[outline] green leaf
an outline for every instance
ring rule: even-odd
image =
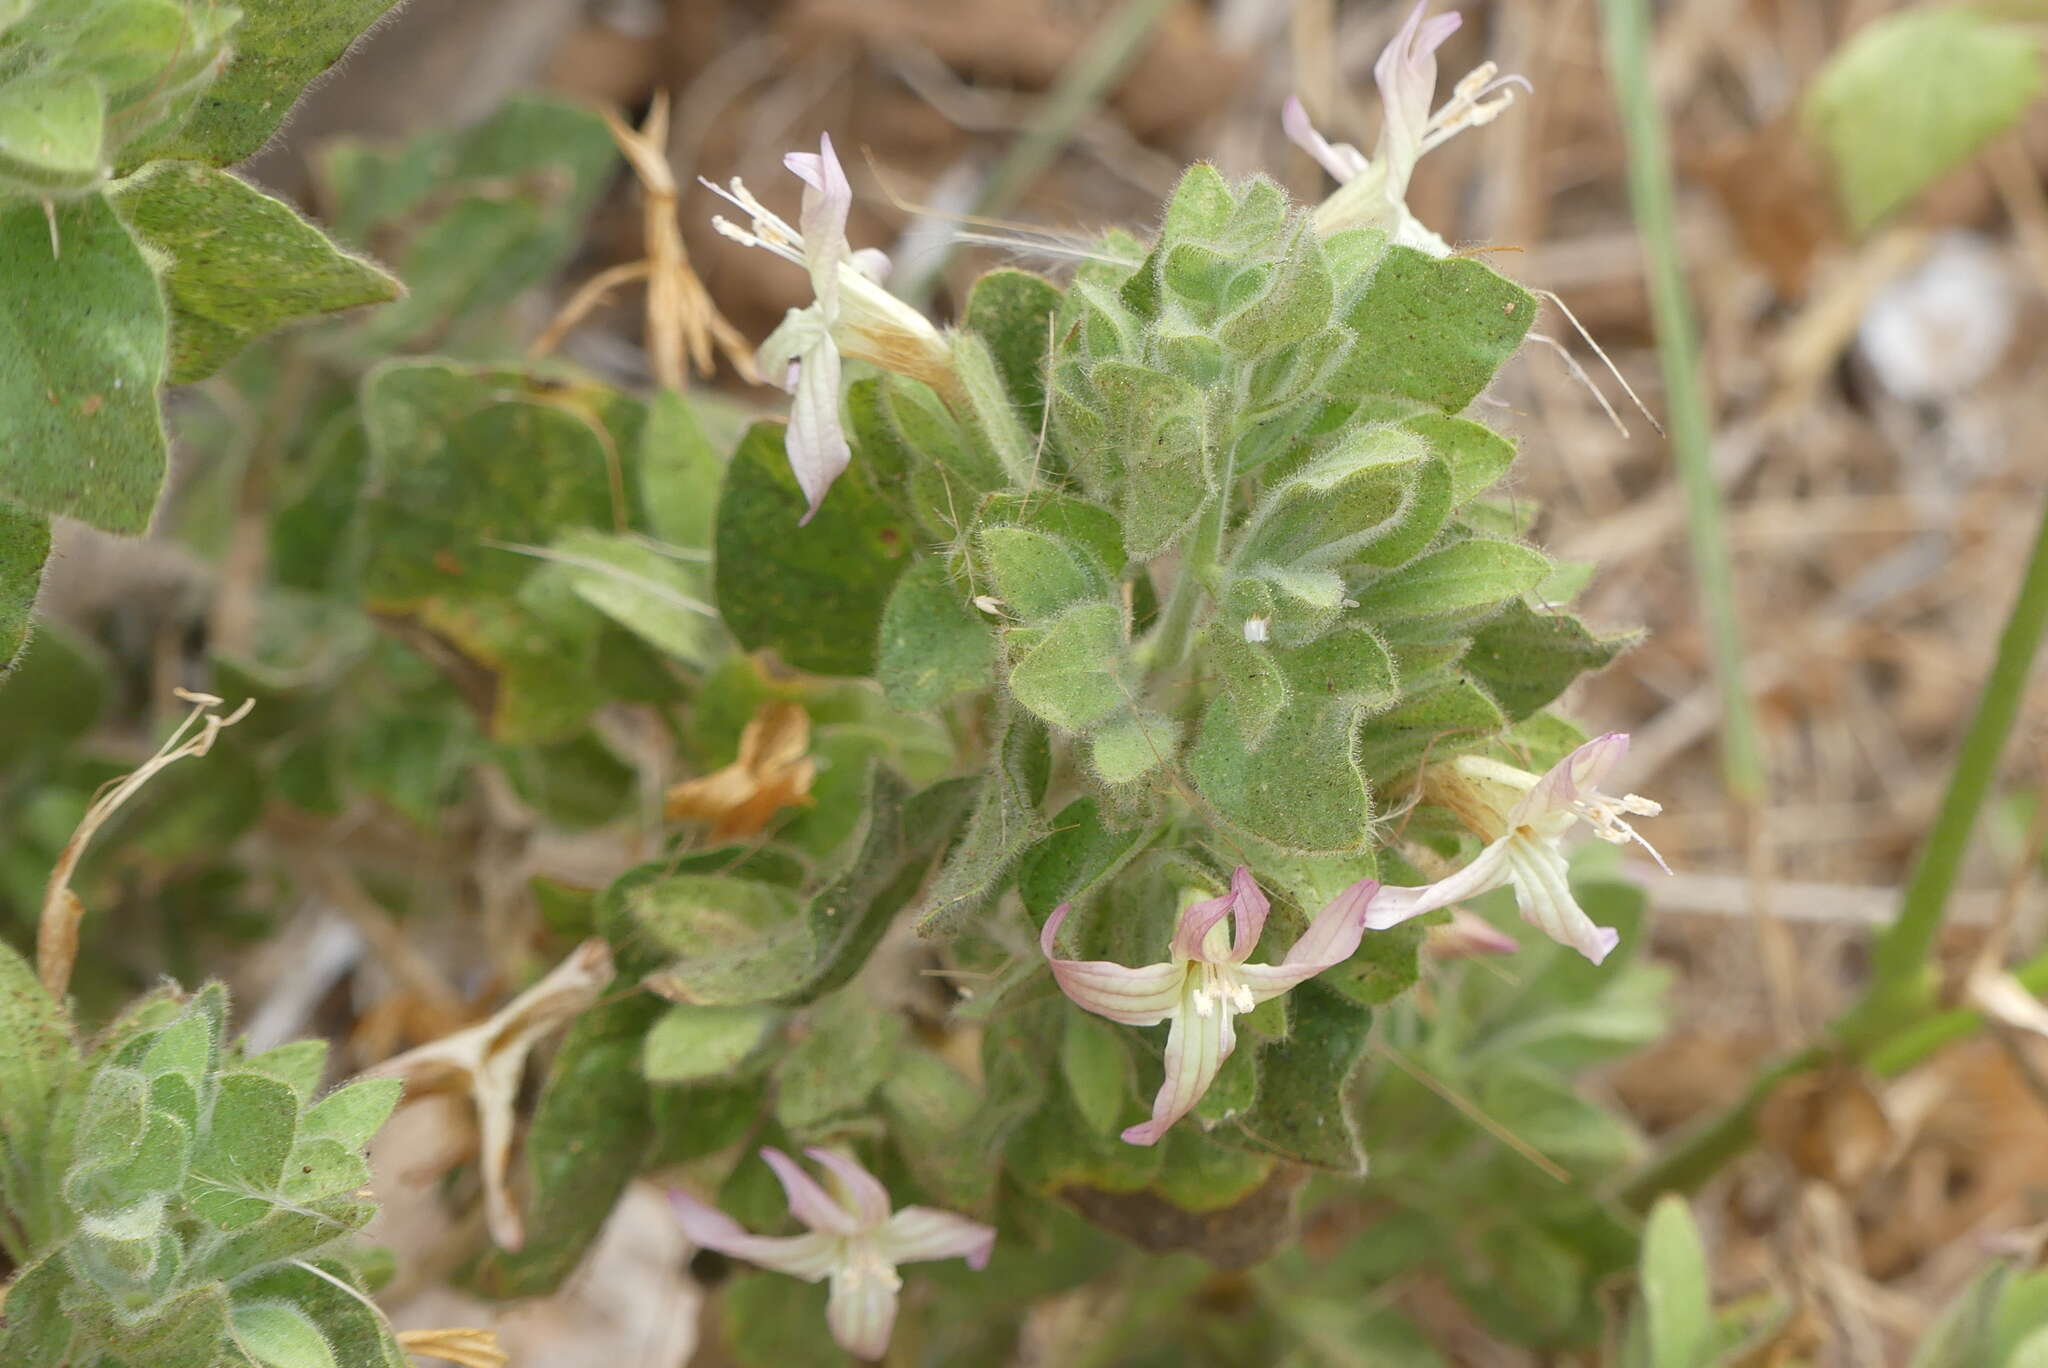
[[[1007,610],[1027,623],[1052,617],[1077,602],[1102,597],[1108,587],[1070,546],[1050,534],[1023,527],[987,526],[978,535],[983,562],[998,596]]]
[[[1640,1288],[1646,1312],[1650,1368],[1700,1368],[1711,1361],[1714,1323],[1706,1253],[1684,1197],[1669,1193],[1658,1200],[1646,1225],[1640,1271]]]
[[[1333,448],[1278,484],[1255,511],[1238,558],[1249,565],[1267,561],[1288,568],[1326,567],[1345,563],[1367,546],[1389,535],[1405,521],[1420,468],[1427,456],[1426,446],[1414,434],[1382,425],[1346,433]]]
[[[359,1272],[340,1258],[325,1257],[269,1272],[239,1283],[235,1290],[238,1319],[243,1308],[258,1305],[291,1307],[317,1327],[340,1368],[411,1368],[411,1361],[401,1349],[387,1320],[368,1297]]]
[[[915,532],[880,499],[857,465],[839,480],[819,513],[802,529],[795,525],[807,506],[783,452],[783,424],[762,423],[750,428],[732,459],[719,500],[716,539],[715,601],[731,633],[748,650],[772,648],[792,667],[823,674],[863,675],[875,668],[879,627],[890,592],[905,567]]]
[[[338,1368],[331,1346],[310,1319],[296,1308],[273,1304],[236,1307],[232,1317],[234,1333],[240,1346],[268,1368]]]
[[[587,107],[535,96],[516,96],[489,118],[458,133],[429,133],[391,153],[346,142],[328,147],[324,164],[335,210],[337,236],[358,244],[393,235],[410,243],[395,259],[408,298],[378,312],[356,331],[355,348],[368,360],[380,359],[408,346],[443,345],[452,325],[477,335],[479,344],[496,351],[504,324],[490,314],[557,272],[586,233],[588,214],[618,165],[618,151],[600,117]]]
[[[827,1332],[826,1289],[820,1284],[808,1284],[783,1275],[748,1271],[736,1274],[722,1288],[719,1322],[727,1351],[742,1368],[844,1368],[856,1362],[835,1345]]]
[[[635,538],[573,528],[554,539],[552,563],[560,566],[577,596],[655,648],[687,664],[701,668],[707,665],[720,642],[715,610],[708,601],[709,577],[703,566],[663,554],[659,549]]]
[[[2036,36],[2022,25],[2002,23],[1970,6],[1931,6],[1886,15],[1862,27],[1833,56],[1811,85],[1802,108],[1803,123],[1830,161],[1838,199],[1854,231],[1862,234],[2013,124],[2041,91],[2043,72]]]
[[[633,921],[652,942],[679,956],[652,983],[669,999],[700,1006],[736,1006],[762,1002],[796,990],[817,954],[797,895],[773,884],[727,875],[684,873],[635,887],[624,896]]]
[[[1034,719],[1007,708],[1000,716],[1001,729],[992,748],[996,761],[980,784],[966,829],[917,909],[917,934],[930,939],[945,939],[956,933],[969,916],[980,910],[1001,887],[1018,857],[1046,832],[1040,809],[1050,772],[1050,748],[1045,728]]]
[[[395,361],[375,369],[363,383],[363,409],[372,449],[362,511],[362,541],[370,554],[363,575],[364,593],[379,608],[399,611],[451,593],[504,594],[517,587],[540,562],[505,547],[545,544],[563,528],[607,526],[612,512],[609,473],[614,464],[609,438],[597,423],[574,409],[524,397],[525,379],[518,373],[435,362]]]
[[[674,1005],[660,1018],[646,1036],[642,1058],[642,1071],[654,1083],[687,1083],[729,1076],[768,1038],[782,1015],[773,1009],[754,1005],[725,1007]]]
[[[1557,698],[1578,676],[1603,668],[1639,638],[1635,633],[1596,638],[1580,620],[1563,613],[1539,613],[1518,601],[1473,634],[1472,643],[1460,661],[1461,667],[1487,688],[1512,720],[1524,719]]]
[[[1360,617],[1375,623],[1401,618],[1461,614],[1492,609],[1535,588],[1549,572],[1549,561],[1539,552],[1515,542],[1474,538],[1454,543],[1422,557],[1354,592]]]
[[[806,1022],[808,1029],[777,1063],[773,1076],[776,1092],[774,1115],[777,1122],[799,1141],[823,1138],[857,1119],[871,1095],[890,1074],[907,1026],[899,1014],[877,1011],[864,995],[857,992],[828,997]]]
[[[232,32],[233,60],[211,86],[183,127],[143,146],[129,148],[129,164],[156,159],[196,160],[222,166],[249,158],[273,136],[308,85],[341,59],[351,45],[373,24],[395,6],[396,0],[243,0],[241,21]]]
[[[726,465],[721,455],[705,436],[688,401],[674,391],[663,389],[649,400],[637,463],[640,498],[652,533],[675,546],[709,550],[713,540],[718,490]]]
[[[40,204],[19,202],[0,208],[0,453],[0,500],[13,500],[34,511],[72,516],[108,531],[135,534],[146,529],[165,472],[167,448],[156,394],[164,376],[166,313],[157,281],[143,254],[104,198],[95,195],[56,206],[53,220],[62,255],[53,255],[52,228]]]
[[[1355,759],[1354,737],[1361,717],[1385,706],[1395,698],[1394,666],[1378,639],[1363,629],[1344,629],[1297,650],[1272,653],[1288,684],[1290,700],[1255,746],[1241,721],[1235,696],[1227,692],[1212,700],[1186,764],[1197,789],[1219,814],[1242,829],[1289,850],[1340,853],[1358,850],[1367,839],[1373,809],[1368,774]]]
[[[1024,426],[1035,435],[1042,425],[1045,400],[1045,360],[1051,338],[1051,320],[1061,297],[1059,289],[1044,278],[1024,271],[1004,268],[981,275],[970,291],[963,317],[964,325],[984,339]]]
[[[289,1083],[258,1073],[238,1070],[218,1076],[216,1097],[206,1133],[192,1157],[192,1176],[204,1186],[189,1198],[193,1210],[226,1231],[249,1225],[269,1212],[294,1141],[300,1103]]]
[[[1439,761],[1473,749],[1506,726],[1506,716],[1484,691],[1467,679],[1458,677],[1406,697],[1394,708],[1367,721],[1359,731],[1357,753],[1362,770],[1385,781],[1403,776],[1426,755]]]
[[[1293,990],[1288,999],[1293,1019],[1288,1038],[1265,1045],[1259,1056],[1260,1089],[1256,1107],[1237,1123],[1246,1136],[1261,1147],[1306,1164],[1352,1175],[1364,1173],[1365,1159],[1349,1103],[1349,1084],[1366,1049],[1372,1013],[1310,980]]]
[[[89,189],[105,175],[105,97],[100,82],[82,71],[48,71],[0,79],[0,193],[38,198],[75,194]]]
[[[367,1145],[395,1109],[404,1092],[401,1080],[379,1078],[360,1080],[336,1089],[307,1109],[302,1115],[298,1129],[299,1139],[329,1139],[354,1149],[361,1149]]]
[[[403,291],[398,281],[370,263],[344,252],[289,206],[228,173],[196,163],[157,162],[114,186],[109,198],[139,240],[169,261],[163,279],[171,310],[170,383],[190,383],[214,373],[254,339],[291,322],[399,298]]]
[[[1495,485],[1509,471],[1515,456],[1514,442],[1480,423],[1437,413],[1424,413],[1406,419],[1401,426],[1425,439],[1444,461],[1451,475],[1451,503],[1455,509]]]
[[[9,1043],[0,1054],[0,1205],[15,1215],[32,1241],[55,1241],[57,1213],[42,1176],[50,1121],[59,1091],[69,1086],[79,1066],[66,1015],[41,986],[32,968],[10,947],[0,943],[0,1037]],[[19,1258],[28,1252],[9,1245],[9,1252]]]
[[[1122,1036],[1102,1020],[1082,1011],[1066,1012],[1060,1052],[1060,1065],[1076,1106],[1093,1133],[1106,1134],[1116,1129],[1131,1087],[1132,1069],[1130,1057]]]
[[[1157,768],[1171,764],[1180,749],[1181,723],[1151,710],[1139,710],[1096,729],[1090,736],[1089,761],[1095,776],[1112,787],[1132,784]]]
[[[1083,797],[1067,805],[1050,823],[1050,832],[1024,855],[1017,880],[1026,907],[1040,924],[1059,903],[1086,899],[1142,848],[1153,833],[1142,827],[1114,828],[1104,818],[1098,798]]]
[[[471,1272],[469,1281],[486,1296],[508,1298],[542,1295],[555,1289],[577,1267],[655,1138],[648,1089],[637,1066],[643,1038],[663,1006],[648,994],[631,994],[591,1009],[575,1021],[551,1065],[524,1147],[531,1189],[525,1216],[526,1244],[521,1252],[490,1251]]]
[[[1117,605],[1105,601],[1078,604],[1056,619],[1041,633],[1033,631],[1027,636],[1014,628],[1008,635],[1012,642],[1030,641],[1014,654],[1007,680],[1011,696],[1027,710],[1063,732],[1083,733],[1125,707],[1132,699],[1132,691],[1123,678],[1123,616]]]
[[[929,711],[959,695],[992,686],[996,644],[990,626],[969,603],[963,589],[950,581],[942,561],[921,557],[896,581],[884,609],[879,630],[877,677],[891,704],[907,712]]]
[[[43,570],[50,548],[50,530],[47,518],[0,500],[0,680],[7,679],[27,644],[31,625],[31,609],[39,591]]]
[[[1535,317],[1535,300],[1529,293],[1473,258],[1441,258],[1399,245],[1388,248],[1370,282],[1343,319],[1356,335],[1353,349],[1329,385],[1336,395],[1357,398],[1391,394],[1408,397],[1454,414],[1472,402],[1519,346]]]

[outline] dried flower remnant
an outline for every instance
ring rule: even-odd
[[[409,1095],[457,1088],[470,1094],[478,1119],[481,1174],[488,1227],[494,1241],[506,1251],[518,1251],[524,1244],[524,1224],[507,1184],[514,1131],[514,1106],[528,1055],[540,1040],[594,1004],[614,974],[611,953],[606,941],[594,938],[578,946],[562,963],[484,1022],[391,1059],[366,1072],[366,1076],[399,1077],[407,1083]]]
[[[862,360],[945,389],[952,384],[950,350],[941,332],[922,314],[882,287],[891,263],[878,249],[852,250],[845,233],[852,191],[828,135],[823,135],[818,153],[787,153],[783,164],[805,183],[799,230],[766,208],[735,177],[728,189],[702,182],[749,216],[751,228],[715,216],[713,225],[728,238],[769,251],[809,270],[816,298],[808,308],[793,308],[759,349],[757,362],[762,373],[778,380],[795,395],[786,444],[790,463],[809,504],[802,522],[808,522],[852,457],[839,416],[842,356]]]
[[[1239,866],[1226,894],[1190,903],[1181,914],[1167,961],[1135,968],[1110,962],[1062,959],[1054,953],[1054,941],[1071,908],[1064,903],[1046,920],[1040,944],[1061,989],[1080,1007],[1123,1025],[1148,1026],[1170,1020],[1163,1080],[1150,1121],[1125,1129],[1121,1138],[1136,1145],[1153,1145],[1200,1100],[1235,1047],[1234,1019],[1348,958],[1357,949],[1366,925],[1366,912],[1380,886],[1370,879],[1352,885],[1324,908],[1278,964],[1247,963],[1262,933],[1270,905],[1247,868]]]
[[[466,1368],[501,1368],[510,1363],[510,1356],[498,1346],[497,1331],[471,1328],[400,1331],[397,1337],[401,1347],[414,1356],[439,1359]]]
[[[158,772],[180,759],[207,755],[220,732],[245,718],[255,704],[250,698],[225,717],[214,711],[225,704],[220,697],[177,688],[173,694],[192,710],[150,759],[96,796],[61,853],[46,884],[37,937],[37,961],[40,980],[53,999],[63,1000],[77,957],[79,929],[87,910],[69,884],[94,834]]]
[[[879,1359],[886,1352],[895,1320],[901,1281],[896,1269],[904,1263],[961,1258],[977,1271],[987,1265],[997,1233],[992,1227],[940,1209],[912,1205],[891,1213],[890,1196],[882,1184],[853,1158],[841,1152],[812,1147],[805,1152],[826,1171],[838,1194],[829,1193],[784,1152],[766,1147],[760,1153],[783,1186],[792,1213],[809,1231],[786,1238],[749,1233],[724,1212],[683,1191],[671,1191],[671,1201],[686,1235],[696,1244],[808,1282],[830,1280],[827,1321],[834,1340],[846,1351],[862,1359]]]
[[[616,286],[643,279],[647,282],[646,333],[651,372],[661,386],[680,393],[686,382],[686,362],[705,378],[714,373],[713,346],[744,380],[760,380],[744,338],[717,309],[690,263],[677,219],[677,185],[667,157],[669,103],[666,91],[657,94],[640,129],[631,129],[611,110],[602,111],[606,124],[642,185],[642,233],[646,258],[608,268],[584,283],[529,348],[529,360],[550,354],[575,325]]]
[[[786,701],[763,704],[743,729],[736,761],[711,774],[675,785],[666,796],[665,814],[670,820],[698,820],[712,822],[712,841],[750,838],[761,833],[776,813],[790,806],[808,806],[817,763],[809,756],[810,720],[803,707]]]
[[[1287,100],[1281,120],[1289,138],[1318,161],[1340,184],[1315,212],[1316,228],[1325,235],[1349,228],[1370,227],[1387,231],[1397,243],[1440,256],[1449,255],[1449,244],[1415,218],[1404,203],[1407,189],[1419,158],[1465,129],[1490,123],[1513,102],[1515,84],[1528,85],[1520,75],[1500,76],[1494,62],[1483,63],[1458,82],[1449,101],[1431,114],[1437,76],[1435,52],[1460,26],[1462,16],[1452,13],[1426,18],[1427,0],[1421,0],[1377,60],[1374,71],[1383,106],[1382,130],[1370,160],[1351,144],[1332,144],[1313,127],[1298,97]]]
[[[1655,816],[1662,810],[1656,802],[1631,794],[1616,798],[1601,793],[1597,787],[1627,753],[1628,735],[1611,732],[1582,745],[1541,776],[1483,757],[1467,756],[1425,772],[1423,789],[1431,801],[1448,809],[1489,844],[1466,867],[1433,884],[1416,888],[1386,887],[1367,913],[1366,925],[1377,930],[1507,885],[1514,889],[1521,917],[1560,943],[1573,947],[1597,965],[1616,946],[1619,933],[1594,924],[1572,895],[1562,840],[1580,820],[1588,823],[1596,836],[1614,843],[1638,842],[1663,866],[1662,857],[1630,826],[1626,816]]]

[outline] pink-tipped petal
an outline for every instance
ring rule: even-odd
[[[1417,916],[1479,895],[1501,886],[1511,879],[1506,839],[1489,844],[1466,866],[1433,884],[1416,887],[1385,886],[1373,897],[1364,916],[1365,927],[1372,930],[1384,930]]]
[[[792,153],[785,156],[785,166],[806,183],[799,220],[804,254],[819,302],[829,320],[837,316],[837,269],[850,255],[845,232],[852,199],[851,187],[834,151],[829,134],[821,134],[819,154]]]
[[[1511,827],[1530,824],[1556,812],[1568,810],[1581,797],[1598,789],[1626,755],[1629,744],[1629,734],[1616,732],[1596,737],[1572,751],[1546,772],[1512,810],[1508,819]]]
[[[1236,972],[1238,979],[1249,989],[1255,1002],[1266,1002],[1349,958],[1357,950],[1365,930],[1365,915],[1381,885],[1368,878],[1345,889],[1324,908],[1278,964],[1243,964]]]
[[[1352,180],[1361,170],[1355,150],[1347,158],[1345,149],[1332,145],[1313,125],[1300,98],[1290,96],[1282,108],[1282,126],[1289,140],[1311,156],[1329,174],[1341,184]]]
[[[1516,940],[1473,912],[1461,907],[1453,910],[1449,923],[1428,928],[1423,945],[1424,952],[1433,959],[1450,960],[1486,955],[1514,954],[1520,947]]]
[[[1230,953],[1230,962],[1241,964],[1246,960],[1259,941],[1270,912],[1270,901],[1258,885],[1247,867],[1240,865],[1233,872],[1232,891],[1234,899],[1235,936]]]
[[[1398,202],[1421,152],[1431,110],[1437,74],[1434,52],[1460,27],[1461,17],[1453,12],[1424,21],[1428,0],[1421,0],[1375,63],[1374,74],[1382,99],[1383,124],[1377,156],[1385,161],[1390,193]]]
[[[1082,961],[1059,958],[1054,951],[1054,938],[1070,911],[1070,906],[1062,903],[1048,919],[1041,933],[1041,948],[1062,991],[1080,1007],[1113,1021],[1134,1026],[1154,1025],[1172,1015],[1181,998],[1186,972],[1181,964],[1168,962],[1133,968],[1107,961]]]
[[[808,1147],[805,1153],[834,1177],[839,1184],[841,1204],[847,1207],[863,1230],[877,1228],[889,1219],[891,1204],[887,1189],[853,1157],[842,1152],[820,1147]]]
[[[828,1329],[841,1348],[858,1358],[878,1361],[886,1353],[898,1306],[898,1283],[881,1268],[858,1268],[833,1277],[827,1307]]]
[[[851,451],[841,424],[839,412],[841,365],[838,350],[829,340],[821,340],[802,356],[785,443],[790,466],[807,501],[807,509],[798,526],[805,525],[816,515],[830,488],[851,463]]]
[[[986,1267],[998,1232],[992,1227],[945,1210],[913,1205],[895,1213],[877,1238],[877,1248],[891,1264],[961,1258],[975,1271]]]
[[[853,1236],[862,1226],[858,1218],[837,1202],[789,1156],[772,1147],[764,1147],[759,1154],[769,1165],[785,1190],[792,1214],[813,1230],[839,1236]]]
[[[1187,906],[1180,915],[1171,942],[1171,954],[1178,960],[1203,960],[1210,957],[1204,952],[1210,930],[1230,915],[1237,902],[1237,895],[1234,890],[1212,898],[1199,900]]]
[[[1598,966],[1620,942],[1617,930],[1596,925],[1577,902],[1569,886],[1568,865],[1562,853],[1542,841],[1510,836],[1498,844],[1504,847],[1521,917],[1555,941],[1577,950]]]
[[[837,1263],[838,1239],[818,1232],[792,1237],[766,1237],[748,1232],[723,1211],[681,1190],[670,1190],[670,1203],[686,1237],[694,1244],[814,1283],[829,1275]]]
[[[1207,1015],[1197,1014],[1190,1006],[1174,1013],[1164,1057],[1164,1080],[1155,1098],[1151,1121],[1125,1129],[1120,1138],[1133,1145],[1149,1146],[1158,1142],[1172,1125],[1188,1113],[1206,1092],[1235,1045],[1234,1020],[1226,1005],[1217,1003]]]

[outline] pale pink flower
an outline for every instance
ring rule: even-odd
[[[1572,895],[1562,840],[1579,821],[1588,823],[1594,835],[1614,843],[1641,843],[1662,866],[1663,860],[1624,818],[1655,815],[1661,811],[1659,804],[1632,794],[1614,798],[1600,792],[1598,786],[1626,754],[1628,735],[1612,732],[1583,744],[1541,776],[1484,757],[1466,756],[1431,771],[1424,781],[1432,800],[1449,808],[1489,842],[1468,865],[1437,883],[1417,888],[1386,887],[1367,912],[1366,925],[1381,930],[1418,915],[1457,903],[1503,886],[1513,887],[1522,919],[1598,964],[1617,945],[1618,932],[1594,924]]]
[[[877,249],[852,250],[845,235],[853,193],[827,134],[822,136],[818,153],[789,153],[783,164],[804,183],[799,230],[764,207],[736,177],[728,187],[702,183],[750,216],[750,229],[715,216],[712,223],[723,235],[807,268],[816,298],[810,307],[791,310],[758,351],[757,364],[764,375],[776,377],[795,395],[785,448],[809,506],[802,522],[808,522],[852,457],[840,418],[841,358],[847,356],[943,385],[951,357],[942,334],[924,315],[882,288],[891,263]]]
[[[1270,906],[1248,870],[1240,865],[1227,894],[1191,903],[1181,914],[1166,962],[1134,968],[1110,962],[1062,959],[1054,953],[1054,940],[1071,907],[1062,903],[1046,921],[1040,944],[1061,989],[1080,1007],[1123,1025],[1146,1026],[1171,1021],[1164,1057],[1165,1079],[1154,1102],[1151,1120],[1123,1131],[1124,1141],[1149,1146],[1198,1103],[1235,1047],[1234,1019],[1350,957],[1358,948],[1365,926],[1365,911],[1379,885],[1370,879],[1354,884],[1323,909],[1279,964],[1246,962],[1258,943]]]
[[[1298,97],[1283,106],[1282,124],[1290,139],[1316,159],[1341,185],[1316,211],[1316,227],[1325,234],[1361,225],[1387,230],[1396,242],[1443,257],[1450,251],[1443,239],[1416,220],[1404,204],[1408,186],[1419,158],[1465,129],[1489,123],[1513,102],[1515,83],[1528,87],[1522,76],[1498,76],[1496,64],[1487,61],[1458,82],[1450,100],[1431,114],[1437,76],[1435,51],[1459,28],[1462,16],[1452,13],[1425,18],[1428,0],[1419,0],[1405,24],[1379,56],[1374,71],[1383,106],[1382,130],[1370,160],[1351,144],[1331,144],[1312,125]]]
[[[695,1244],[811,1283],[830,1279],[827,1321],[834,1340],[850,1354],[874,1361],[886,1352],[896,1314],[901,1280],[895,1269],[906,1263],[959,1257],[977,1271],[987,1264],[997,1232],[991,1227],[944,1210],[914,1205],[892,1212],[890,1197],[883,1185],[850,1155],[813,1147],[805,1152],[826,1170],[837,1194],[829,1193],[784,1152],[768,1147],[759,1151],[784,1187],[792,1214],[809,1229],[805,1234],[780,1238],[753,1234],[716,1207],[680,1190],[671,1190],[671,1202],[687,1237]]]

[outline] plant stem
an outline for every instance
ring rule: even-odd
[[[1758,727],[1745,684],[1742,636],[1728,545],[1722,529],[1721,495],[1712,469],[1710,423],[1692,311],[1685,284],[1675,224],[1675,200],[1666,132],[1649,78],[1649,0],[1602,0],[1609,70],[1627,143],[1630,197],[1642,242],[1669,412],[1670,433],[1684,505],[1697,589],[1722,705],[1721,762],[1724,781],[1730,793],[1745,804],[1760,805],[1766,787]]]
[[[1977,813],[1990,789],[2006,737],[2016,719],[2034,657],[2048,627],[2048,504],[2044,504],[2041,527],[1975,714],[1967,730],[1939,811],[1902,898],[1900,915],[1879,940],[1870,990],[1827,1032],[1849,1057],[1887,1076],[1910,1068],[1944,1045],[1967,1036],[1981,1023],[1981,1013],[1968,1009],[1934,1011],[1932,976],[1927,961]],[[1664,1190],[1694,1188],[1755,1141],[1755,1118],[1766,1096],[1784,1080],[1823,1064],[1831,1052],[1818,1044],[1781,1058],[1760,1072],[1741,1100],[1680,1138],[1620,1189],[1622,1200],[1642,1211]],[[2017,978],[2032,993],[2048,992],[2048,952],[2014,971]]]
[[[1198,525],[1178,567],[1175,583],[1153,634],[1141,649],[1140,660],[1156,675],[1174,670],[1186,656],[1192,641],[1191,633],[1197,608],[1210,589],[1210,581],[1217,568],[1231,504],[1234,479],[1234,443],[1228,443],[1220,454],[1217,490],[1211,502],[1205,506]]]
[[[1883,1008],[1930,985],[1927,963],[1976,820],[1996,777],[2000,758],[2023,701],[2032,665],[2048,625],[2048,502],[2044,505],[2031,556],[2000,638],[1993,664],[1958,752],[1936,816],[1905,889],[1898,918],[1888,928],[1873,951],[1873,983],[1847,1024],[1886,1026],[1872,1017]]]
[[[1746,1151],[1755,1141],[1757,1116],[1773,1091],[1786,1080],[1820,1066],[1827,1059],[1827,1051],[1821,1046],[1811,1046],[1773,1061],[1756,1074],[1741,1097],[1719,1113],[1691,1127],[1618,1190],[1619,1199],[1632,1210],[1645,1211],[1666,1191],[1688,1192],[1702,1184],[1726,1162]]]

